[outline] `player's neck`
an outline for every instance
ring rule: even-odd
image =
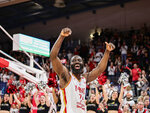
[[[81,78],[81,74],[74,74],[74,75],[79,81]]]

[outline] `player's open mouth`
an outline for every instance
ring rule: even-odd
[[[80,69],[80,64],[75,64],[75,69]]]

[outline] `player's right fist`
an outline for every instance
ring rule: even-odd
[[[67,36],[71,35],[72,32],[70,28],[63,28],[60,34],[62,37],[69,37]]]

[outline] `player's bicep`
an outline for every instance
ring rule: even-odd
[[[52,65],[53,69],[58,75],[59,76],[64,72],[65,68],[65,67],[61,62],[59,58],[58,57],[52,60]]]
[[[88,83],[96,79],[102,72],[100,69],[99,70],[97,66],[95,69],[94,69],[90,72],[89,73],[88,75],[87,73],[86,80],[87,78],[87,83]]]
[[[70,78],[68,70],[61,62],[59,58],[57,57],[56,59],[52,60],[52,63],[53,69],[57,74],[59,77],[61,83],[65,82],[66,84]]]

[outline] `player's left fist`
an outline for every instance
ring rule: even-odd
[[[115,45],[113,43],[109,43],[105,42],[106,46],[106,50],[111,51],[115,49]]]
[[[69,37],[67,36],[71,35],[72,32],[70,28],[63,28],[60,34],[60,35],[64,37]]]

